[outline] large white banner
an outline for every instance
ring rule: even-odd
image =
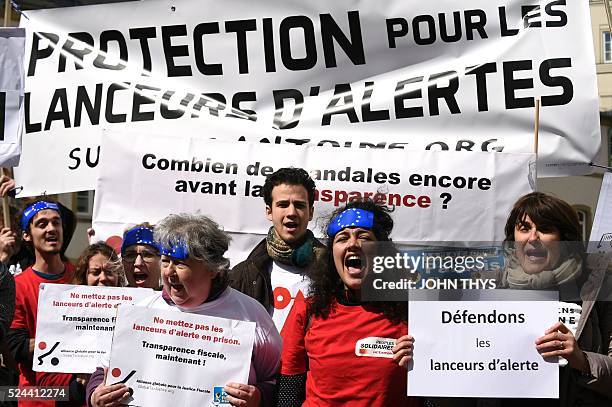
[[[339,160],[337,149],[330,148],[277,146],[252,143],[228,144],[195,137],[185,137],[134,135],[127,138],[124,133],[109,133],[103,137],[100,174],[96,188],[93,217],[93,225],[97,237],[121,236],[125,227],[146,221],[154,223],[171,213],[200,211],[216,220],[235,240],[232,250],[244,252],[253,248],[255,241],[244,242],[243,237],[259,239],[265,236],[271,224],[266,218],[262,192],[265,176],[280,168],[292,166],[305,168],[316,182],[315,213],[310,227],[319,237],[323,219],[333,210],[351,200],[362,198],[371,198],[395,207],[392,215],[396,223],[392,237],[396,242],[445,241],[500,241],[504,238],[503,227],[511,207],[518,197],[531,192],[529,164],[535,159],[534,154],[518,154],[471,152],[412,152],[397,150],[356,150],[350,152],[350,160]],[[243,253],[233,257],[239,261],[245,257]]]
[[[25,46],[25,30],[21,28],[0,28],[0,166],[14,166],[19,165],[23,128],[24,73],[23,65]]]
[[[247,383],[255,332],[255,322],[233,320],[201,315],[139,307],[121,306],[118,311],[115,333],[113,340],[107,384],[124,383],[133,390],[132,397],[127,401],[127,405],[144,406],[202,406],[209,407],[229,404],[225,399],[223,388],[228,382]]]
[[[559,398],[559,373],[558,358],[544,361],[536,349],[535,341],[558,320],[558,304],[555,293],[511,290],[493,290],[482,293],[481,299],[458,301],[411,301],[409,307],[409,330],[415,338],[416,347],[413,363],[408,375],[408,395],[417,396],[463,397],[484,397]]]
[[[108,359],[110,351],[118,304],[134,304],[154,294],[154,290],[129,288],[57,284],[41,284],[40,288],[37,324],[33,362],[33,371],[75,373],[93,373],[100,364],[100,360]]]
[[[25,158],[16,175],[26,195],[90,189],[94,187],[99,161],[100,134],[104,128],[129,128],[131,132],[171,134],[181,137],[193,134],[235,142],[241,140],[290,145],[322,145],[335,147],[338,153],[371,149],[532,152],[535,99],[541,99],[539,175],[546,176],[585,173],[600,144],[597,92],[589,9],[587,0],[435,0],[417,3],[399,0],[368,2],[348,0],[283,1],[279,0],[178,1],[147,1],[28,12],[22,24],[28,31]],[[45,156],[45,172],[40,172],[39,157]]]

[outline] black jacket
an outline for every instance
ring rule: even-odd
[[[273,292],[271,284],[271,279],[270,266],[272,262],[272,258],[268,255],[266,245],[265,237],[252,251],[249,255],[246,260],[236,265],[230,272],[230,286],[235,289],[255,299],[259,302],[270,312],[273,308]],[[324,260],[325,246],[315,239],[314,248],[314,257],[312,262],[304,270],[304,275],[309,276],[314,268],[322,266]]]

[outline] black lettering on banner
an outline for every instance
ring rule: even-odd
[[[0,141],[4,141],[5,137],[5,125],[6,121],[5,117],[6,111],[6,93],[4,92],[0,92]]]
[[[334,39],[342,49],[354,65],[361,65],[365,64],[365,54],[360,23],[359,11],[348,11],[348,17],[350,36],[350,40],[346,36],[333,18],[328,14],[320,14],[321,33],[325,62],[327,68],[337,67],[336,56],[334,46]]]
[[[314,26],[311,20],[305,16],[291,16],[282,20],[279,30],[281,54],[282,63],[287,69],[295,71],[306,70],[313,68],[316,64],[317,60],[317,51],[314,30]],[[303,58],[294,58],[291,51],[292,47],[290,37],[290,29],[301,29],[303,32],[305,55]]]
[[[143,63],[143,68],[144,74],[150,73],[152,68],[152,62],[148,39],[156,38],[156,27],[144,27],[140,28],[133,28],[129,29],[130,39],[138,39],[141,48]]]
[[[255,31],[257,28],[255,20],[251,19],[247,20],[243,20],[227,21],[225,24],[225,28],[226,32],[235,32],[236,34],[237,47],[238,57],[239,73],[244,74],[249,73],[248,64],[247,42],[246,35],[246,31]]]
[[[475,75],[476,81],[477,99],[479,112],[488,111],[488,105],[487,86],[486,73],[493,73],[497,72],[497,68],[495,63],[487,63],[474,67],[469,67],[466,71],[466,75]]]
[[[415,83],[422,82],[424,78],[422,76],[400,81],[396,86],[394,98],[395,114],[396,118],[400,119],[402,118],[423,117],[424,111],[422,107],[405,107],[404,100],[422,98],[422,91],[420,87],[405,93],[404,88],[408,85]]]
[[[553,96],[542,96],[542,106],[563,105],[570,103],[573,98],[573,85],[570,79],[564,76],[551,76],[550,71],[556,68],[567,68],[572,66],[570,58],[557,58],[555,59],[549,59],[542,62],[539,70],[540,78],[543,84],[548,87],[560,87],[564,90],[562,94]]]
[[[474,10],[467,10],[464,12],[466,29],[466,36],[467,40],[472,40],[475,38],[472,31],[476,30],[480,36],[480,38],[486,39],[488,37],[485,30],[485,26],[487,21],[486,14],[483,10],[476,9]]]
[[[163,119],[177,119],[183,116],[185,112],[185,109],[191,101],[195,98],[195,94],[187,93],[181,100],[179,104],[180,107],[176,109],[170,109],[168,105],[171,98],[176,92],[174,91],[167,91],[163,94],[160,108],[160,112]]]
[[[35,73],[36,64],[38,60],[46,58],[52,55],[54,48],[57,44],[59,40],[59,35],[52,33],[34,32],[32,39],[32,46],[30,54],[30,59],[28,67],[28,71],[27,76],[33,76]],[[40,41],[42,37],[50,42],[48,46],[42,49],[39,49]]]
[[[429,15],[417,15],[412,21],[412,27],[414,34],[414,40],[416,44],[421,45],[428,45],[433,44],[436,40],[436,34],[435,21],[433,17]],[[425,27],[427,28],[427,36],[423,38],[423,34],[421,32],[421,23],[425,23]]]
[[[154,120],[154,112],[142,112],[140,109],[142,105],[154,103],[154,99],[143,95],[144,90],[157,92],[161,90],[160,88],[150,86],[141,84],[135,85],[135,90],[134,95],[132,101],[132,115],[131,120],[132,122],[145,121],[149,121]]]
[[[273,123],[274,127],[281,129],[289,129],[294,128],[298,125],[301,115],[304,102],[304,98],[301,92],[295,89],[285,89],[281,90],[273,90],[273,96],[275,107],[275,113]],[[292,99],[294,103],[294,108],[289,119],[285,120],[282,120],[282,116],[285,111],[284,107],[286,99]]]
[[[520,98],[515,96],[515,91],[521,89],[530,89],[534,88],[533,79],[529,78],[523,79],[514,79],[514,72],[524,70],[532,70],[532,62],[529,60],[520,60],[518,61],[508,61],[503,63],[503,73],[504,83],[505,103],[506,109],[527,108],[535,106],[534,97],[524,97]]]
[[[446,13],[439,13],[438,16],[440,27],[440,36],[443,41],[448,43],[453,42],[459,41],[462,36],[462,28],[461,13],[458,11],[453,11],[454,32],[451,36],[447,27],[446,18]]]
[[[552,17],[558,17],[557,21],[552,20],[546,22],[546,27],[562,27],[566,26],[568,21],[567,15],[564,10],[559,10],[552,8],[555,6],[560,6],[558,5],[566,6],[566,0],[557,0],[546,4],[545,9],[546,14]]]
[[[435,116],[440,114],[439,111],[438,99],[443,98],[452,114],[456,114],[461,113],[455,97],[455,95],[459,87],[459,82],[456,71],[448,71],[442,73],[431,75],[429,82],[428,91],[429,111],[431,116]],[[438,81],[447,79],[448,78],[449,85],[444,87],[438,85]]]
[[[391,19],[386,19],[386,23],[388,44],[389,48],[397,48],[396,38],[402,37],[408,34],[409,30],[408,22],[402,18],[389,18]],[[397,29],[394,27],[399,26]]]
[[[322,125],[330,125],[332,115],[346,114],[351,124],[353,123],[359,122],[354,106],[352,92],[350,84],[337,84],[335,87],[332,99],[329,103],[322,118]],[[342,98],[343,103],[339,102]]]
[[[75,161],[75,164],[73,165],[69,165],[68,168],[72,170],[77,169],[80,165],[81,160],[80,157],[75,154],[81,150],[79,149],[81,148],[77,147],[73,149],[72,149],[69,154],[69,158]]]
[[[222,94],[218,93],[204,93],[194,105],[192,109],[198,112],[204,107],[209,110],[209,114],[215,117],[219,117],[219,111],[225,109],[227,102],[225,98]],[[199,114],[193,112],[191,117],[195,118],[199,117]]]
[[[100,50],[98,56],[94,59],[93,65],[98,68],[112,70],[122,70],[125,68],[128,61],[128,52],[126,40],[121,32],[116,30],[108,30],[102,32],[100,36]],[[117,42],[119,50],[119,58],[121,60],[114,65],[107,64],[106,62],[108,55],[109,42],[113,41]]]
[[[42,130],[42,123],[30,123],[30,106],[31,96],[30,92],[25,92],[24,97],[24,103],[25,123],[25,127],[26,133],[30,133],[39,132]]]
[[[211,64],[204,61],[204,36],[210,34],[219,34],[219,26],[218,22],[210,22],[208,23],[203,23],[199,24],[195,27],[193,32],[194,48],[194,56],[197,68],[204,75],[222,75],[223,73],[222,64]]]
[[[109,87],[107,91],[106,103],[105,110],[105,118],[108,123],[122,123],[126,122],[127,118],[127,114],[115,114],[111,111],[114,104],[114,95],[116,91],[121,90],[125,90],[128,83],[124,84],[112,83]]]
[[[263,37],[270,40],[263,41],[264,49],[264,56],[265,60],[266,72],[275,72],[276,68],[274,48],[274,35],[272,22],[271,18],[262,18],[263,28]]]
[[[66,54],[72,55],[76,59],[74,62],[76,71],[77,70],[83,69],[83,64],[84,56],[91,53],[94,46],[94,40],[91,34],[84,32],[70,33],[62,48],[62,52],[60,53],[58,65],[58,72],[65,72],[66,60]],[[79,49],[74,49],[75,43],[75,40],[87,45],[83,48]]]
[[[374,86],[374,82],[370,81],[365,81],[365,89],[363,99],[361,104],[362,118],[364,122],[376,121],[385,120],[389,120],[390,116],[389,111],[385,109],[379,110],[371,110],[371,103],[370,101]]]
[[[536,27],[542,27],[541,20],[541,14],[539,5],[525,5],[521,7],[521,13],[523,20],[523,28]]]
[[[89,97],[85,86],[78,86],[75,104],[75,113],[74,126],[78,128],[81,124],[83,106],[87,112],[87,114],[92,125],[98,125],[100,120],[102,96],[103,85],[99,83],[96,84],[95,99],[93,103]]]
[[[71,126],[68,108],[68,102],[66,88],[60,88],[55,90],[49,108],[44,128],[45,131],[50,129],[52,122],[56,120],[60,120],[63,121],[64,128],[70,128]],[[59,105],[59,110],[56,110],[58,103]]]
[[[255,92],[239,92],[234,94],[232,98],[232,108],[236,110],[244,113],[249,116],[245,117],[244,115],[238,115],[231,113],[227,114],[227,117],[239,118],[254,121],[256,121],[256,112],[252,110],[245,109],[240,107],[241,102],[253,102],[257,101]]]
[[[519,34],[519,29],[509,28],[508,27],[508,23],[507,18],[506,9],[503,5],[498,8],[499,15],[500,27],[500,33],[501,37],[515,36]]]
[[[173,25],[171,26],[162,26],[161,31],[164,53],[167,69],[167,73],[168,77],[192,76],[191,66],[187,65],[176,65],[173,58],[189,56],[188,45],[172,45],[172,37],[185,37],[187,34],[186,25]]]

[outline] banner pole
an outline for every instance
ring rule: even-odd
[[[9,27],[11,10],[10,4],[10,0],[5,0],[4,15],[4,27]]]
[[[539,127],[540,105],[540,100],[536,98],[535,110],[534,131],[534,151],[536,155],[536,161],[537,159],[538,152],[539,138]]]
[[[2,207],[4,227],[7,228],[11,228],[11,222],[9,202],[8,192],[7,191],[7,195],[3,196],[2,199]],[[2,168],[1,170],[1,174],[10,177],[10,171],[6,168]]]

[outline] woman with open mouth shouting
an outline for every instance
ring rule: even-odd
[[[577,405],[610,406],[612,399],[612,305],[609,301],[595,301],[602,282],[596,274],[591,274],[586,265],[584,244],[577,214],[569,204],[555,197],[539,192],[533,192],[522,197],[516,202],[510,214],[505,227],[506,242],[510,245],[507,255],[507,264],[499,284],[500,288],[558,290],[560,300],[560,316],[564,317],[568,324],[554,321],[535,342],[536,348],[544,359],[561,357],[560,366],[560,398],[552,400],[535,399],[527,400],[498,400],[493,406],[519,405],[526,406],[573,406]]]
[[[147,223],[143,223],[127,230],[124,234],[121,249],[121,256],[127,282],[129,287],[148,288],[159,290],[161,285],[160,274],[160,254],[157,246],[153,239],[153,226]]]
[[[283,330],[283,348],[278,399],[278,406],[296,406],[419,406],[421,401],[406,396],[406,367],[411,360],[414,340],[407,332],[407,303],[373,302],[362,302],[360,292],[365,273],[366,261],[362,246],[367,242],[390,241],[389,236],[393,228],[393,221],[387,208],[370,201],[353,201],[333,213],[326,229],[328,237],[326,267],[315,272],[312,277],[310,296],[305,300],[298,297]]]
[[[280,359],[281,339],[271,318],[265,308],[255,300],[229,287],[228,270],[230,260],[224,257],[231,239],[214,221],[204,215],[194,214],[174,214],[166,217],[155,227],[154,238],[160,249],[163,291],[136,304],[155,309],[211,316],[221,318],[255,322],[255,335],[251,359],[243,362],[251,366],[247,383],[225,383],[224,390],[230,405],[249,407],[271,406]],[[125,383],[106,384],[107,370],[98,369],[93,375],[87,388],[88,405],[99,407],[117,406],[127,403],[132,393]]]

